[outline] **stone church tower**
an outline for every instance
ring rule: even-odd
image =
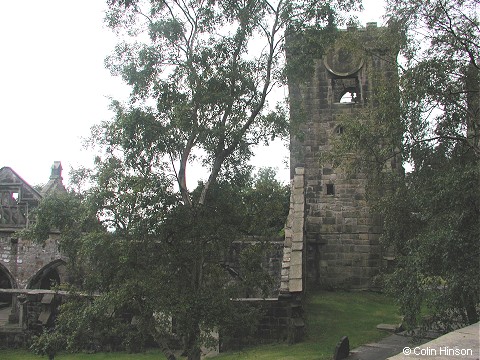
[[[342,136],[344,129],[341,121],[342,115],[354,116],[368,104],[369,99],[376,86],[373,73],[380,74],[397,83],[397,74],[395,64],[398,49],[380,40],[388,29],[377,27],[376,23],[369,23],[366,28],[340,30],[336,41],[328,46],[323,54],[313,60],[313,70],[301,79],[289,78],[290,114],[293,123],[298,122],[298,128],[291,134],[291,160],[292,178],[296,169],[300,169],[304,176],[304,273],[306,284],[331,288],[363,289],[371,287],[373,278],[387,258],[383,255],[379,241],[382,230],[382,221],[372,215],[366,197],[367,175],[361,171],[351,175],[330,165],[325,157],[331,150],[335,139]],[[287,45],[287,63],[298,55]],[[360,51],[353,51],[352,46],[355,42]]]

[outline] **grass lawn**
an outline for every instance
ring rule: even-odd
[[[248,359],[269,360],[330,360],[333,356],[335,346],[342,336],[348,335],[351,349],[363,344],[378,340],[388,335],[387,333],[377,330],[376,325],[383,323],[400,323],[400,318],[392,300],[382,294],[363,292],[317,292],[310,295],[307,299],[306,309],[307,323],[307,337],[305,341],[296,345],[279,344],[265,345],[246,349],[240,352],[224,353],[214,358],[220,360],[244,360]],[[137,359],[142,360],[165,359],[159,351],[150,351],[144,354],[109,353],[91,354],[63,354],[56,357],[60,360],[106,360],[110,359],[121,360],[130,360]],[[25,351],[12,351],[0,350],[0,360],[37,360],[42,358]]]
[[[230,360],[257,359],[262,360],[331,360],[337,343],[342,336],[348,335],[351,349],[366,343],[377,341],[389,334],[376,329],[376,325],[383,323],[395,324],[400,322],[400,317],[397,309],[390,298],[378,293],[356,292],[317,292],[308,297],[306,306],[307,320],[307,337],[305,341],[294,345],[278,344],[261,346],[249,349],[242,352],[222,354],[215,359]]]
[[[161,352],[157,350],[152,350],[145,353],[136,354],[118,353],[108,353],[86,354],[62,354],[55,356],[55,360],[121,360],[164,360],[165,358]],[[46,356],[41,357],[25,350],[0,350],[0,360],[48,360]]]

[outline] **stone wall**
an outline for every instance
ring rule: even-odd
[[[58,281],[63,282],[65,278],[65,258],[60,254],[57,243],[60,236],[58,232],[52,232],[47,240],[42,244],[22,238],[21,231],[29,228],[31,224],[35,222],[35,209],[44,196],[48,196],[55,193],[62,193],[67,192],[62,182],[62,165],[57,161],[53,163],[50,179],[40,192],[29,185],[22,177],[9,167],[0,167],[0,288],[18,288],[22,289],[40,287],[47,288],[47,284],[42,284],[42,280],[51,275],[54,269]]]
[[[67,296],[67,292],[58,292],[50,290],[5,289],[0,289],[0,294],[9,295],[14,299],[13,303],[12,314],[9,320],[14,320],[0,326],[0,343],[4,348],[21,347],[27,346],[33,335],[41,333],[45,327],[52,327],[53,323],[63,296]]]
[[[225,331],[220,333],[220,352],[231,350],[237,350],[247,346],[270,343],[281,342],[295,343],[301,341],[304,335],[304,323],[302,317],[303,313],[301,303],[297,297],[284,294],[276,298],[261,299],[257,298],[240,299],[234,300],[242,306],[250,306],[259,311],[260,317],[255,332],[251,335],[246,336],[240,333],[230,333]]]
[[[253,336],[242,334],[241,329],[245,324],[241,324],[237,327],[220,333],[220,351],[237,349],[247,345],[287,341],[292,344],[303,340],[305,329],[305,323],[303,317],[304,273],[305,261],[304,245],[305,203],[304,169],[300,167],[295,169],[295,175],[291,182],[290,208],[285,228],[285,237],[283,241],[272,242],[272,248],[264,264],[276,278],[277,286],[274,293],[275,297],[264,299],[256,298],[236,299],[238,306],[249,306],[258,311],[259,321]],[[233,259],[238,256],[239,251],[247,244],[242,242],[233,245]]]
[[[2,330],[0,333],[0,349],[24,348],[28,345],[29,338],[28,334],[22,331]]]
[[[382,220],[372,214],[366,195],[368,176],[361,171],[351,174],[329,164],[328,156],[331,152],[334,143],[343,133],[342,118],[346,116],[353,117],[365,106],[371,93],[375,88],[372,72],[380,73],[396,81],[396,71],[392,63],[386,60],[396,58],[397,49],[391,48],[386,44],[382,49],[379,42],[360,53],[351,51],[338,40],[322,57],[314,60],[314,71],[307,80],[290,79],[289,83],[291,118],[293,123],[299,123],[299,131],[291,135],[291,169],[302,167],[304,171],[305,193],[305,245],[306,278],[308,283],[328,288],[369,288],[372,284],[372,279],[378,272],[381,266],[383,256],[379,241],[382,230]],[[380,37],[386,28],[376,28],[376,24],[369,24],[366,29],[352,29],[342,32],[344,39],[348,38],[369,41]],[[287,53],[287,61],[296,55]],[[345,95],[350,95],[350,100],[346,103]]]
[[[303,167],[296,167],[294,176],[291,182],[290,208],[285,227],[285,238],[283,250],[283,256],[280,287],[280,292],[284,294],[293,293],[299,293],[304,291],[304,275],[305,259],[304,245],[305,239],[304,235],[305,231],[305,179]]]
[[[0,230],[0,268],[9,275],[12,284],[12,288],[33,288],[37,276],[38,280],[42,276],[42,272],[50,268],[54,267],[60,270],[60,265],[65,264],[65,259],[58,250],[57,241],[59,234],[52,234],[48,240],[43,244],[38,243],[18,237],[12,233]],[[59,274],[64,280],[65,275],[63,269]]]

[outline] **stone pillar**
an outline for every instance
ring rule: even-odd
[[[304,237],[305,215],[304,177],[304,168],[297,166],[291,186],[290,209],[285,228],[285,240],[283,261],[282,263],[280,292],[284,294],[289,293],[304,292]]]
[[[288,328],[288,343],[295,343],[303,340],[305,324],[303,318],[303,296],[305,289],[305,264],[304,243],[305,239],[304,235],[305,231],[305,188],[304,167],[296,167],[291,185],[290,209],[285,228],[285,235],[284,252],[282,264],[279,302],[284,303],[287,309],[289,321]]]

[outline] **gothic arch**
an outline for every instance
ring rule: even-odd
[[[29,280],[26,289],[50,289],[54,283],[58,285],[62,283],[62,277],[59,271],[59,267],[65,267],[66,263],[64,260],[58,259],[51,262],[43,267]]]
[[[4,265],[0,263],[0,289],[12,289],[17,287],[16,281],[9,271]],[[12,295],[10,294],[6,294],[0,293],[0,303],[4,303],[11,304],[12,300]]]
[[[9,270],[2,264],[0,262],[0,273],[9,283],[9,287],[3,287],[1,283],[0,281],[0,288],[17,288],[17,285],[15,279],[11,274]]]

